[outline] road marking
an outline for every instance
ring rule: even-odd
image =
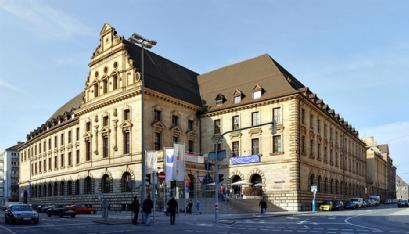
[[[361,215],[353,216],[349,217],[344,220],[344,222],[352,226],[358,227],[359,228],[368,229],[373,231],[377,230],[381,230],[377,228],[368,227],[360,225],[354,224],[348,221],[351,219],[355,217],[361,216],[365,214],[359,214]]]
[[[17,234],[15,232],[8,228],[4,226],[0,225],[0,227],[12,234]]]

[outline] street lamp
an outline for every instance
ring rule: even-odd
[[[141,201],[145,200],[146,190],[145,176],[146,172],[146,165],[144,138],[144,91],[145,87],[144,80],[144,50],[145,48],[149,49],[156,45],[157,43],[156,41],[144,38],[144,37],[138,34],[135,33],[131,35],[131,36],[128,40],[132,43],[141,45],[141,137],[141,148],[142,170],[142,182]]]
[[[259,127],[267,125],[274,125],[274,121],[256,125],[240,128],[235,129],[233,130],[227,131],[217,137],[217,141],[215,147],[215,222],[217,225],[218,221],[218,205],[219,185],[219,181],[218,162],[218,153],[219,149],[218,146],[221,142],[222,138],[223,140],[224,135],[234,132],[240,131],[248,129]]]

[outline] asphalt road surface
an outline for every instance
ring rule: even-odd
[[[170,226],[166,218],[158,219],[154,225],[150,226],[125,224],[109,225],[94,223],[95,217],[87,216],[78,216],[74,218],[47,217],[42,213],[40,217],[40,223],[36,225],[32,224],[20,224],[16,225],[4,224],[4,219],[0,217],[0,233],[9,233],[13,234],[20,233],[62,234],[69,233],[101,234],[118,233],[203,233],[226,234],[240,234],[249,233],[253,234],[274,233],[325,233],[329,234],[342,233],[346,234],[355,233],[409,233],[409,208],[396,208],[396,205],[371,208],[330,212],[322,212],[311,214],[305,214],[275,217],[268,215],[262,217],[258,217],[223,220],[219,225],[214,225],[212,219],[206,220],[202,219],[194,220],[182,216],[177,217],[176,225]]]

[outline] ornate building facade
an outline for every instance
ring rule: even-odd
[[[251,197],[265,195],[280,209],[291,210],[309,209],[312,196],[310,185],[318,185],[318,200],[334,198],[342,199],[365,195],[366,177],[365,143],[358,138],[358,132],[332,109],[269,56],[264,55],[200,75],[149,51],[145,54],[145,72],[144,119],[141,118],[141,84],[140,80],[141,48],[118,36],[114,28],[105,23],[100,33],[100,42],[89,63],[90,71],[83,92],[62,107],[45,123],[27,136],[27,142],[20,146],[20,188],[24,195],[23,199],[32,202],[87,203],[98,204],[97,192],[103,192],[114,207],[119,208],[130,201],[133,194],[138,191],[141,179],[141,138],[144,137],[147,150],[158,150],[172,146],[174,142],[184,143],[188,152],[207,154],[217,147],[227,151],[221,166],[221,171],[226,179],[224,183],[228,191],[239,196]],[[195,190],[202,188],[199,184],[206,172],[203,164],[187,163],[187,174],[196,185],[191,187]],[[141,126],[143,122],[145,131],[142,137]],[[242,185],[238,186],[233,184],[241,181]]]

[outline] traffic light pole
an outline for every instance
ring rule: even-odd
[[[234,132],[236,132],[248,129],[259,127],[267,125],[274,125],[274,121],[273,121],[262,124],[260,124],[252,126],[241,128],[236,129],[225,132],[218,137],[217,140],[215,147],[215,222],[217,225],[218,221],[218,209],[219,209],[218,205],[219,185],[219,181],[218,158],[218,153],[219,149],[218,146],[225,135]]]

